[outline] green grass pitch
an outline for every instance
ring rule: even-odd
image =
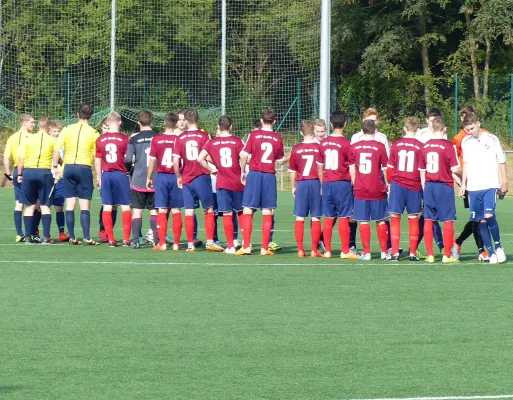
[[[0,399],[341,399],[428,396],[504,395],[513,393],[513,307],[511,263],[495,266],[477,263],[472,237],[464,246],[463,262],[452,266],[416,264],[405,261],[394,265],[376,260],[368,263],[318,259],[297,259],[293,234],[292,198],[289,192],[280,193],[275,238],[285,248],[274,257],[239,257],[204,252],[154,253],[148,248],[137,250],[122,248],[15,245],[12,224],[12,190],[0,190],[0,360]],[[499,203],[498,212],[506,252],[513,250],[513,200],[507,199]],[[468,214],[460,207],[457,232],[462,228]],[[93,210],[93,233],[97,230],[98,199]],[[259,218],[255,225],[254,244],[260,242]],[[373,256],[378,257],[375,236]]]

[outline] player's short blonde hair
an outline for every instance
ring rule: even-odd
[[[63,126],[63,125],[60,121],[54,120],[50,120],[48,124],[48,129],[57,129],[61,130]]]
[[[414,132],[418,130],[420,125],[418,118],[414,117],[407,117],[404,124],[404,129],[410,132]]]
[[[314,126],[318,127],[322,127],[326,128],[326,123],[324,119],[317,119],[316,121],[315,119]]]
[[[376,109],[374,108],[368,108],[364,111],[363,115],[363,119],[366,119],[371,116],[376,116],[377,119],[378,117],[378,113]]]
[[[38,123],[38,128],[44,130],[49,128],[50,119],[46,117],[41,117],[43,118],[39,118]]]
[[[301,122],[300,129],[303,135],[306,136],[313,136],[314,134],[314,122],[313,122],[309,120],[302,120]]]
[[[21,115],[19,120],[21,124],[25,123],[31,120],[32,119],[34,119],[34,116],[31,114],[23,114]]]
[[[105,121],[110,120],[114,120],[121,121],[121,116],[118,112],[114,111],[111,111],[107,116],[102,122],[102,125]]]

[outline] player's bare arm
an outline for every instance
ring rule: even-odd
[[[240,156],[241,172],[241,181],[245,186],[246,182],[246,171],[247,163],[249,158],[249,154],[246,151],[242,150],[239,155]]]
[[[12,176],[10,168],[10,157],[9,157],[5,154],[4,153],[3,161],[5,174],[10,177]]]
[[[507,166],[506,163],[499,163],[500,179],[501,186],[500,191],[500,197],[502,198],[507,194],[508,190]]]
[[[464,198],[465,196],[466,189],[467,175],[467,163],[463,163],[462,174],[460,184],[460,194],[459,192],[460,197]]]
[[[319,180],[321,184],[323,183],[324,167],[324,165],[318,164],[317,163],[317,168],[318,172]]]
[[[213,168],[212,167],[213,164],[209,164],[209,162],[212,163],[212,160],[208,154],[206,150],[203,149],[200,153],[197,160],[202,168],[206,170],[211,174],[213,174],[217,173],[217,169]],[[210,161],[206,160],[210,159]]]
[[[351,181],[353,185],[354,186],[356,174],[356,169],[354,165],[353,165],[349,167],[349,171],[351,179]]]
[[[18,173],[18,182],[21,183],[22,183],[23,178],[22,177],[23,170],[24,164],[24,159],[23,157],[19,157],[18,162],[18,167],[17,165]]]
[[[281,166],[282,165],[283,165],[289,162],[290,156],[291,155],[289,155],[285,157],[280,160],[277,160],[276,163]]]
[[[296,179],[297,173],[296,171],[289,171],[290,173],[290,178],[292,190],[292,194],[294,198],[296,195],[297,183]]]
[[[426,179],[426,171],[420,171],[421,185],[423,189],[425,189]]]
[[[146,186],[149,190],[153,189],[153,186],[152,175],[155,168],[155,165],[156,159],[150,156],[148,166],[147,179]]]
[[[97,157],[95,159],[95,168],[97,179],[97,184],[100,189],[101,187],[102,164],[102,159]]]
[[[53,153],[52,172],[53,176],[56,177],[59,175],[59,171],[58,168],[60,157],[60,151],[58,150],[54,150]]]
[[[180,172],[180,157],[174,156],[173,157],[173,167],[177,181],[177,185],[181,190],[183,187],[182,182],[182,178]]]

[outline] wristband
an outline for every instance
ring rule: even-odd
[[[53,168],[58,168],[58,166],[57,165],[53,165]]]

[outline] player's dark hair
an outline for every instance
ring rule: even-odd
[[[469,113],[465,115],[463,119],[463,125],[464,127],[475,124],[479,122],[480,122],[478,117],[476,114],[472,113]]]
[[[164,119],[164,124],[166,128],[170,129],[174,129],[179,119],[179,117],[178,113],[170,112],[168,113],[167,113]]]
[[[257,129],[261,129],[262,127],[262,123],[260,119],[255,119],[253,122],[252,128],[255,130]]]
[[[274,111],[270,109],[265,109],[262,114],[261,121],[265,124],[271,125],[275,123],[276,119],[276,115]]]
[[[224,116],[221,116],[218,122],[219,129],[222,131],[229,131],[232,126],[232,121],[231,117],[227,115],[222,115]]]
[[[347,119],[345,113],[339,110],[337,110],[332,113],[330,117],[330,122],[332,125],[334,129],[342,129],[345,127]]]
[[[313,136],[314,134],[314,126],[315,128],[314,122],[313,122],[309,120],[302,120],[300,125],[300,129],[303,135],[306,136]]]
[[[432,122],[432,130],[435,132],[441,132],[445,129],[446,125],[445,122],[442,117],[438,116],[434,118]]]
[[[371,135],[375,134],[377,127],[375,121],[371,120],[364,120],[362,124],[362,129],[363,133],[367,135]]]
[[[82,105],[79,110],[78,112],[78,116],[80,119],[89,120],[90,120],[93,114],[93,110],[91,106],[89,105]]]
[[[477,115],[477,111],[473,106],[469,105],[467,105],[460,110],[459,113],[460,118],[464,118],[467,114],[473,114]]]
[[[441,111],[437,108],[433,108],[429,109],[427,114],[426,117],[426,118],[437,117],[442,117],[442,115]]]
[[[197,124],[199,123],[199,115],[197,111],[198,110],[191,109],[184,111],[184,117],[187,122]]]
[[[139,112],[137,121],[138,121],[141,126],[146,127],[150,127],[153,125],[154,117],[153,113],[149,111],[145,110],[140,112]]]

